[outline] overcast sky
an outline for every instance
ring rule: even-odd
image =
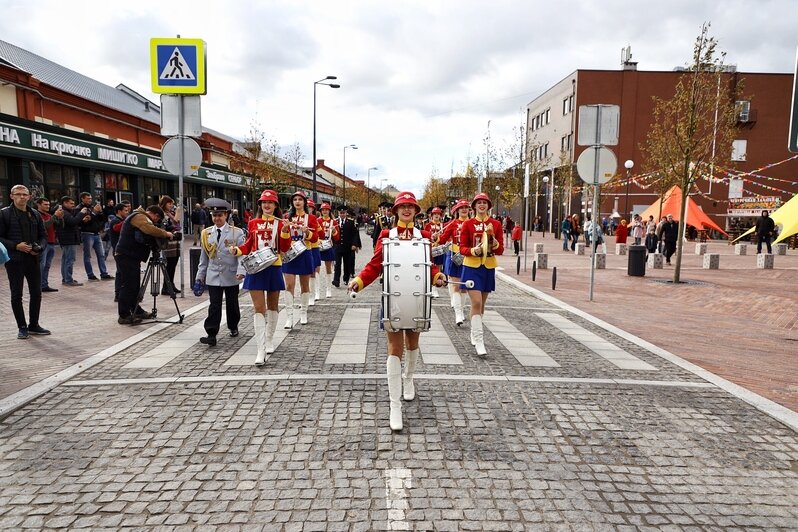
[[[419,192],[433,171],[443,178],[463,170],[468,161],[484,153],[489,120],[490,143],[497,149],[510,145],[529,101],[576,69],[620,69],[620,48],[629,45],[640,70],[671,70],[688,62],[702,22],[709,21],[729,62],[743,72],[792,72],[795,64],[797,0],[653,1],[633,0],[485,1],[377,1],[287,0],[283,2],[247,1],[232,2],[141,0],[135,2],[0,0],[0,38],[112,86],[123,83],[158,103],[159,97],[150,92],[149,39],[155,37],[201,38],[207,43],[208,93],[202,100],[203,125],[243,140],[254,123],[285,147],[299,141],[308,166],[312,158],[313,82],[334,74],[342,88],[317,88],[317,154],[340,172],[344,145],[355,143],[360,149],[347,151],[347,175],[365,180],[369,166],[373,188],[389,184]]]

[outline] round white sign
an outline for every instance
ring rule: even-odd
[[[597,148],[591,147],[584,150],[580,155],[577,161],[577,171],[581,179],[588,184],[604,184],[611,180],[616,173],[617,169],[617,159],[614,153],[608,148],[602,146]],[[596,161],[598,158],[598,172],[596,176]]]
[[[161,154],[163,164],[169,173],[178,176],[185,176],[194,174],[199,168],[202,162],[202,153],[200,148],[196,141],[191,138],[186,137],[182,138],[182,142],[184,151],[182,172],[180,166],[180,153],[181,139],[178,137],[172,137],[164,143]]]

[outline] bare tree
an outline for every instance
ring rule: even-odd
[[[652,123],[644,149],[647,154],[647,162],[663,179],[661,186],[679,185],[682,191],[682,198],[673,283],[680,283],[680,275],[686,210],[689,194],[696,181],[709,165],[721,161],[729,161],[735,128],[735,104],[741,89],[740,84],[734,85],[732,76],[724,76],[725,68],[723,62],[725,54],[717,54],[717,40],[709,35],[710,24],[705,22],[695,42],[691,65],[677,82],[674,95],[669,101],[654,97],[654,110]]]

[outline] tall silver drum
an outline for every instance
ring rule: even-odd
[[[419,332],[429,330],[431,322],[431,270],[430,243],[428,239],[414,240],[403,240],[387,238],[382,240],[383,266],[383,291],[382,296],[383,316],[382,321],[386,331],[414,330]]]

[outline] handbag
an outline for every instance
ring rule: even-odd
[[[0,264],[4,264],[10,260],[10,257],[6,248],[2,242],[0,242]]]

